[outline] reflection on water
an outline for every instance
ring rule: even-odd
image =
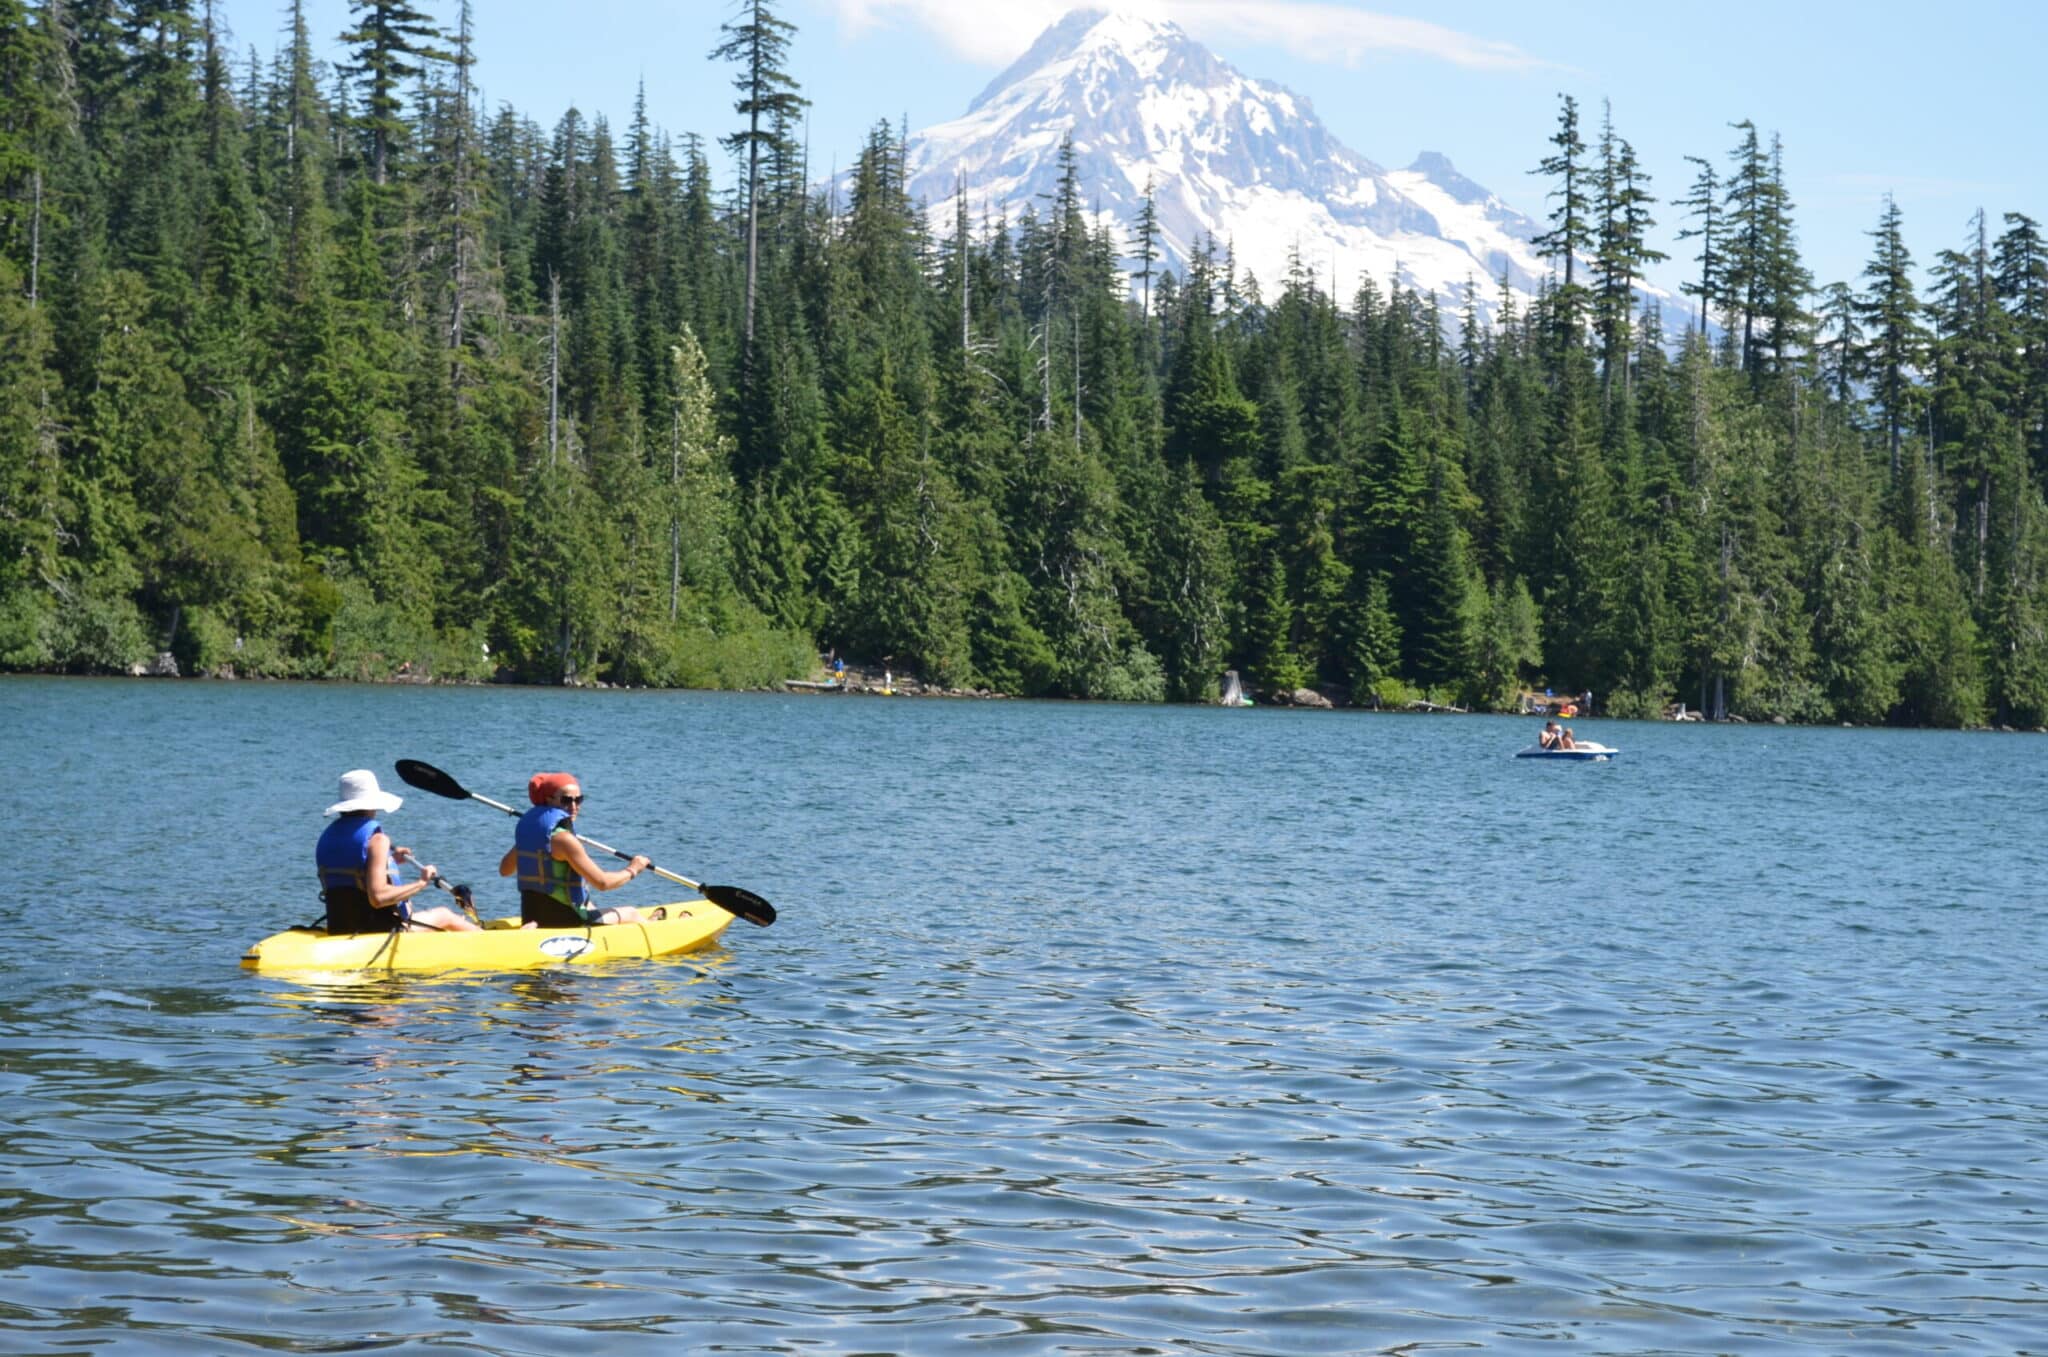
[[[1520,723],[990,704],[891,704],[707,696],[38,683],[0,685],[34,747],[61,749],[49,799],[70,854],[18,864],[25,890],[0,905],[0,1351],[456,1350],[484,1352],[767,1350],[1256,1353],[1566,1346],[1602,1352],[2022,1351],[2038,1345],[2048,1106],[2041,1017],[2048,770],[2037,741],[1863,732],[1616,728],[1626,759],[1594,768],[1516,766]],[[524,779],[492,752],[506,728],[606,732],[560,753],[593,786],[595,832],[775,898],[783,921],[682,959],[500,975],[279,977],[238,970],[247,942],[305,911],[302,859],[336,769],[428,753],[486,791]],[[458,804],[407,802],[405,835],[468,875],[502,851],[501,826]],[[93,933],[46,904],[86,889]],[[361,749],[357,731],[404,730],[406,749]]]

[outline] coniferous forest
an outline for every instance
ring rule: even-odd
[[[1528,684],[1595,690],[1604,714],[1654,714],[1673,702],[1746,719],[1948,725],[2048,723],[2048,245],[2017,212],[1944,224],[1924,274],[1888,204],[1861,277],[1817,286],[1802,264],[1778,139],[1743,121],[1661,202],[1619,130],[1568,100],[1529,156],[1545,188],[1551,281],[1532,302],[1483,277],[1449,298],[1379,280],[1339,299],[1306,267],[1255,280],[1215,241],[1170,271],[1151,212],[1113,232],[1094,225],[1070,154],[1058,195],[1015,221],[907,201],[901,130],[879,123],[836,188],[818,189],[800,145],[804,100],[787,67],[797,32],[766,0],[736,6],[704,78],[734,80],[731,123],[686,134],[569,110],[547,125],[475,95],[468,0],[450,24],[403,0],[359,0],[331,66],[296,11],[276,51],[228,50],[197,0],[0,0],[0,669],[123,673],[168,651],[183,673],[749,686],[808,671],[824,647],[947,686],[1126,700],[1211,700],[1227,667],[1258,689],[1504,707]],[[1640,304],[1657,216],[1682,227],[1683,315]]]

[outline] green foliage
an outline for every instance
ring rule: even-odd
[[[1475,601],[1477,641],[1471,677],[1466,698],[1475,709],[1513,711],[1525,682],[1541,668],[1542,656],[1537,608],[1525,584],[1518,579],[1507,585],[1496,583]]]
[[[1383,676],[1354,693],[1353,705],[1373,707],[1379,709],[1400,710],[1414,703],[1426,700],[1426,690],[1395,676]]]
[[[53,662],[51,639],[55,623],[54,609],[47,597],[17,586],[0,594],[0,669],[29,670],[45,668]]]
[[[1392,610],[1390,589],[1384,574],[1371,574],[1346,614],[1346,651],[1344,657],[1347,674],[1357,692],[1376,691],[1392,674],[1400,653],[1400,628]]]
[[[1905,606],[1900,610],[1902,662],[1901,695],[1903,711],[1913,723],[1954,728],[1982,724],[1987,712],[1976,631],[1954,565],[1945,553],[1925,549],[1911,552],[1904,571]]]
[[[436,639],[430,621],[408,612],[396,603],[380,600],[364,581],[348,575],[336,584],[341,601],[332,621],[332,653],[326,676],[359,681],[384,680],[404,675],[429,673]]]
[[[809,672],[817,657],[809,638],[797,632],[761,625],[724,635],[698,630],[676,631],[667,642],[664,667],[658,674],[664,685],[687,688],[750,689],[769,688],[783,679],[799,677]]]
[[[1123,653],[1111,666],[1104,680],[1099,696],[1107,700],[1123,702],[1161,702],[1166,698],[1166,682],[1164,670],[1159,660],[1133,639]]]
[[[988,579],[976,601],[976,619],[971,640],[975,670],[984,682],[999,691],[1025,696],[1046,696],[1054,691],[1059,671],[1059,659],[1048,636],[1029,618],[1029,584],[1015,572],[1003,571]]]
[[[1151,555],[1147,570],[1149,634],[1158,638],[1165,694],[1174,700],[1198,702],[1213,699],[1225,654],[1228,600],[1232,585],[1227,537],[1214,509],[1202,495],[1197,475],[1191,467],[1166,474],[1156,494],[1157,502],[1149,536]]]
[[[187,673],[756,687],[807,671],[818,647],[949,685],[1115,700],[1209,700],[1225,667],[1268,689],[1347,683],[1360,703],[1434,699],[1502,709],[1529,682],[1605,692],[1604,711],[1652,716],[1673,700],[1752,719],[2034,725],[2048,715],[2048,246],[2029,217],[1980,218],[1935,261],[1925,302],[1896,204],[1885,205],[1862,279],[1815,293],[1800,261],[1781,144],[1747,120],[1681,199],[1700,312],[1667,353],[1661,316],[1635,308],[1656,206],[1633,146],[1606,116],[1591,147],[1571,97],[1541,154],[1553,275],[1535,296],[1419,296],[1402,280],[1363,280],[1347,304],[1294,259],[1270,304],[1213,241],[1169,269],[1149,192],[1130,269],[1066,146],[1055,193],[1017,221],[977,224],[963,197],[942,241],[913,201],[898,129],[875,127],[837,198],[811,193],[785,7],[748,0],[721,31],[738,98],[727,126],[672,138],[638,104],[618,140],[603,113],[477,112],[467,17],[450,40],[409,0],[353,0],[340,87],[328,87],[297,6],[284,52],[237,83],[189,5],[39,7],[0,0],[0,667],[118,672],[168,649]],[[708,137],[735,153],[740,181],[715,182]]]
[[[155,652],[141,612],[123,589],[108,581],[92,581],[72,590],[48,617],[36,641],[47,656],[47,665],[65,673],[124,673],[132,666],[148,662]]]
[[[1602,716],[1615,719],[1649,720],[1661,718],[1664,714],[1666,703],[1659,695],[1625,688],[1616,688],[1600,697]]]
[[[227,622],[204,608],[189,608],[182,614],[180,632],[174,640],[173,653],[179,662],[181,674],[212,674],[232,664],[235,654],[235,633]]]

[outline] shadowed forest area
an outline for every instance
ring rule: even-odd
[[[1546,188],[1552,280],[1533,300],[1478,278],[1454,298],[1369,282],[1340,300],[1305,266],[1259,281],[1213,241],[1169,271],[1150,209],[1114,230],[1094,222],[1072,156],[1058,195],[1015,221],[906,199],[902,132],[878,123],[838,188],[819,189],[799,145],[804,101],[786,66],[797,31],[764,0],[737,8],[702,78],[735,80],[732,123],[685,134],[571,109],[546,126],[510,105],[478,106],[467,0],[450,23],[401,0],[356,0],[344,63],[323,64],[297,11],[279,48],[230,50],[194,0],[0,0],[0,668],[125,673],[168,652],[183,673],[750,687],[809,672],[825,647],[948,686],[1119,700],[1211,700],[1227,667],[1257,690],[1506,707],[1526,684],[1597,690],[1604,715],[1653,715],[1679,700],[1719,717],[1955,726],[2048,723],[2048,252],[2036,222],[2013,211],[1944,224],[1924,283],[1893,205],[1874,222],[1864,275],[1818,287],[1801,262],[1778,140],[1741,121],[1681,195],[1660,204],[1624,136],[1564,99],[1553,139],[1530,150]],[[1638,307],[1658,212],[1684,224],[1683,313]]]

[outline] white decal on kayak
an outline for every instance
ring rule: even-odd
[[[589,950],[593,944],[587,938],[576,936],[565,936],[547,939],[540,944],[540,950],[552,957],[563,960],[571,960]]]

